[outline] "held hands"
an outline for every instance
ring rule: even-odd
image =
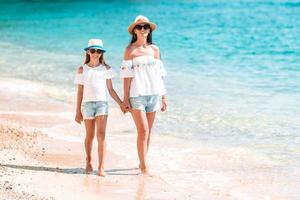
[[[119,105],[120,108],[124,115],[127,111],[128,112],[129,111],[125,109],[127,108],[125,107],[123,102],[120,104]]]
[[[130,111],[131,110],[131,106],[129,101],[130,100],[125,98],[122,103],[123,110],[122,108],[121,108],[124,114]]]
[[[76,113],[75,120],[78,124],[82,124],[81,123],[83,119],[81,111],[77,111]]]
[[[166,111],[167,107],[167,101],[165,96],[162,96],[162,105],[161,110],[162,112]]]

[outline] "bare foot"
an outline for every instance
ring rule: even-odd
[[[105,173],[103,168],[99,168],[101,169],[98,169],[98,171],[97,175],[100,176],[105,177]]]
[[[93,169],[91,163],[87,163],[86,166],[86,173],[89,174],[93,172]]]
[[[142,169],[142,166],[143,165],[139,164],[138,169],[142,170],[140,169]],[[145,168],[145,167],[144,166],[144,168]]]
[[[141,175],[146,176],[151,176],[151,174],[149,172],[148,168],[145,167],[143,168],[140,167],[141,173]]]

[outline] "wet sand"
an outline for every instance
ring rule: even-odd
[[[109,150],[107,152],[105,167],[106,177],[100,177],[96,175],[96,170],[90,175],[85,174],[85,157],[83,141],[70,141],[49,136],[45,131],[51,130],[57,136],[61,135],[63,137],[65,133],[78,138],[83,138],[84,131],[83,127],[73,122],[73,105],[43,96],[42,92],[31,93],[17,92],[16,87],[12,87],[6,82],[2,82],[0,89],[0,193],[0,199],[108,199],[186,199],[184,194],[176,191],[177,190],[157,176],[147,177],[140,175],[136,163],[128,163],[124,165],[124,157]],[[127,131],[124,124],[120,123],[108,125],[108,131],[119,130]],[[97,158],[96,148],[97,144],[94,139],[92,162],[94,169],[97,169]],[[111,114],[114,118],[123,116],[119,111],[113,110]],[[25,81],[18,81],[24,84],[29,84]]]

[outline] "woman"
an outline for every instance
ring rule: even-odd
[[[147,153],[149,148],[151,133],[156,112],[160,107],[160,98],[162,103],[161,111],[165,111],[167,106],[166,97],[166,91],[162,77],[167,76],[160,58],[159,48],[152,43],[152,32],[156,29],[156,25],[148,20],[145,16],[137,16],[135,20],[128,28],[128,30],[132,37],[131,42],[125,50],[124,57],[124,61],[122,62],[120,75],[124,80],[124,98],[123,102],[126,109],[130,111],[136,126],[137,132],[137,148],[140,164],[139,166],[142,174],[148,174]]]
[[[80,124],[83,118],[86,130],[85,146],[86,154],[86,173],[91,173],[93,170],[91,163],[91,158],[92,144],[94,137],[96,127],[96,134],[98,142],[98,158],[99,162],[98,171],[99,176],[105,176],[104,169],[105,147],[105,135],[108,112],[108,92],[113,99],[119,104],[120,108],[124,111],[122,104],[122,102],[113,88],[111,79],[114,73],[110,67],[105,63],[103,53],[104,55],[105,50],[101,39],[89,39],[88,46],[84,49],[86,52],[86,56],[84,65],[79,67],[77,73],[75,80],[75,84],[78,84],[77,97],[77,104],[75,121]]]

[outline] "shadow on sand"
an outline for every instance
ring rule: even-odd
[[[83,168],[65,168],[53,167],[35,166],[20,165],[8,164],[4,164],[0,163],[0,166],[9,168],[20,169],[36,171],[41,171],[54,172],[68,174],[86,174],[85,169]],[[129,172],[138,170],[138,168],[123,168],[121,169],[111,169],[105,170],[107,176],[108,175],[137,175],[140,173],[135,172],[131,173],[127,173]],[[97,171],[94,170],[92,174],[97,174]]]

